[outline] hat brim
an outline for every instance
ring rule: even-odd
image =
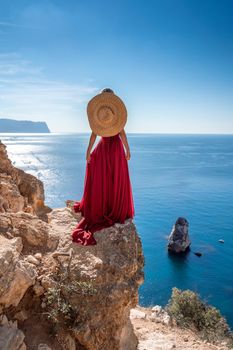
[[[90,127],[94,133],[100,136],[113,136],[119,133],[124,127],[126,123],[127,119],[127,111],[124,103],[118,96],[113,93],[106,92],[102,92],[94,97],[90,100],[87,106],[87,111],[88,119]],[[113,113],[113,117],[109,120],[105,120],[101,119],[98,115],[98,111],[103,107],[107,107],[111,109]]]

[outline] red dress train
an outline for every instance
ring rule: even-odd
[[[124,147],[119,134],[109,137],[101,137],[98,143],[91,153],[90,163],[86,162],[86,170],[84,184],[84,192],[81,201],[75,201],[74,208],[74,212],[81,212],[83,217],[71,234],[72,241],[80,245],[94,245],[97,243],[94,237],[93,233],[98,230],[111,226],[115,223],[124,223],[125,220],[133,217],[135,213],[134,208],[133,198],[128,166],[128,162],[125,156]]]

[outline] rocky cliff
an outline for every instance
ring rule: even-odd
[[[0,350],[50,350],[66,349],[71,350],[136,350],[138,342],[129,317],[130,310],[138,304],[138,288],[144,279],[143,271],[144,261],[141,242],[133,222],[129,220],[124,224],[118,224],[95,233],[97,246],[79,246],[72,242],[70,234],[81,217],[73,212],[72,207],[52,209],[45,206],[43,184],[33,176],[13,167],[7,156],[5,145],[0,144],[0,260],[1,267],[0,280]]]

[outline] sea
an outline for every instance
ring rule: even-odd
[[[172,288],[190,289],[198,293],[203,300],[219,309],[233,330],[233,135],[173,134],[144,134],[128,133],[128,140],[131,150],[131,158],[128,162],[133,191],[135,210],[134,221],[141,239],[145,258],[144,274],[145,278],[144,284],[139,288],[139,304],[143,306],[166,305],[171,296]],[[8,154],[14,165],[35,176],[44,182],[46,204],[52,208],[64,207],[67,199],[78,200],[82,198],[85,170],[85,156],[89,138],[89,133],[53,133],[49,134],[0,134],[0,140],[7,145]],[[192,243],[190,252],[181,257],[167,254],[167,239],[176,220],[180,215],[189,221],[189,232]],[[202,257],[196,256],[193,252],[202,252]],[[225,243],[220,243],[218,239],[223,239]]]

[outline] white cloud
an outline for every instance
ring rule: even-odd
[[[52,131],[75,131],[74,120],[76,127],[76,131],[84,129],[88,127],[86,117],[83,121],[83,115],[80,111],[91,96],[96,93],[98,89],[92,85],[92,81],[88,81],[86,86],[57,80],[50,80],[45,75],[43,67],[35,67],[32,63],[13,53],[8,54],[0,54],[0,117],[5,117],[19,119],[42,120],[47,122]]]

